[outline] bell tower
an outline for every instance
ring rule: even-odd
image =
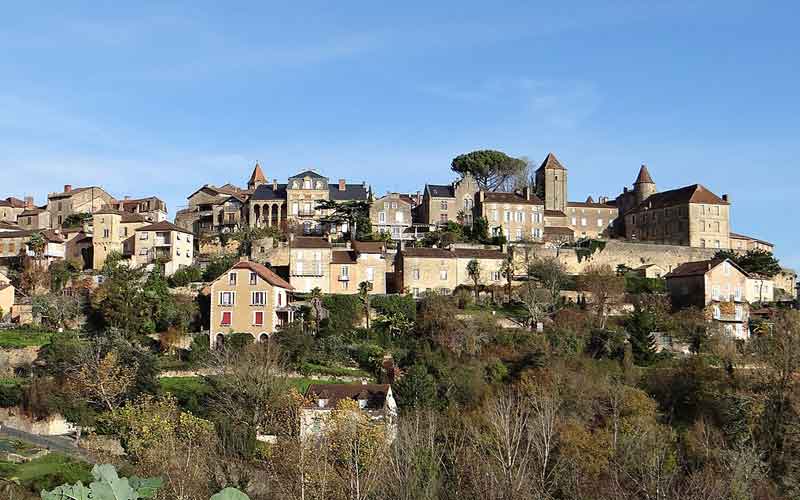
[[[545,210],[553,210],[565,212],[567,203],[567,169],[563,166],[552,152],[550,152],[535,173],[537,195],[545,201]]]

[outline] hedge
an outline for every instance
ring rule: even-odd
[[[410,321],[415,321],[416,317],[416,303],[414,299],[411,295],[378,295],[371,298],[371,306],[379,313],[388,316],[395,314],[400,314]]]
[[[322,300],[324,308],[328,311],[329,315],[326,321],[327,328],[337,333],[343,333],[348,332],[355,328],[362,318],[363,312],[363,305],[359,296],[355,295],[325,295]]]

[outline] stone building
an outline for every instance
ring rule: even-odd
[[[244,214],[244,208],[247,197],[247,193],[233,185],[228,184],[221,187],[210,185],[205,185],[187,197],[188,207],[180,210],[176,213],[175,224],[199,236],[212,235],[234,231],[237,227],[245,221]]]
[[[26,197],[24,201],[14,197],[9,197],[0,201],[0,221],[15,223],[17,223],[19,214],[20,214],[27,209],[33,207],[33,197]]]
[[[300,438],[307,439],[321,436],[326,430],[328,420],[332,412],[336,411],[341,401],[346,400],[356,402],[359,410],[367,416],[370,422],[384,427],[388,441],[392,441],[396,435],[398,408],[392,393],[391,385],[385,384],[367,384],[312,384],[308,387],[305,398],[306,402],[300,410]]]
[[[125,258],[131,258],[135,252],[135,233],[137,229],[148,224],[142,215],[126,212],[121,212],[108,207],[95,212],[92,218],[93,232],[92,240],[93,254],[92,269],[97,270],[102,269],[109,254],[116,251]]]
[[[543,201],[534,194],[526,186],[521,193],[492,192],[480,191],[477,198],[476,211],[477,215],[486,219],[490,236],[498,236],[503,235],[510,241],[518,241],[527,240],[540,241],[544,238],[545,218],[545,206]]]
[[[282,325],[290,323],[294,320],[294,312],[289,303],[292,286],[267,267],[244,258],[210,284],[211,303],[209,328],[211,348],[223,346],[225,336],[234,333],[250,333],[256,341],[264,341]]]
[[[371,284],[369,294],[386,294],[387,259],[385,245],[381,242],[367,242],[353,241],[344,249],[334,248],[331,253],[330,270],[330,293],[343,294],[353,294],[358,293],[360,284],[365,281]]]
[[[157,197],[153,196],[141,198],[132,198],[126,195],[123,199],[110,204],[110,207],[121,212],[132,213],[141,215],[149,222],[155,223],[166,220],[168,211],[166,203]]]
[[[0,259],[14,258],[21,255],[34,256],[33,252],[29,247],[29,240],[36,234],[40,234],[45,242],[44,254],[42,255],[48,264],[56,260],[61,260],[65,258],[65,239],[59,230],[40,230],[36,231],[22,230],[14,230],[12,231],[0,231]]]
[[[411,198],[407,195],[396,193],[387,193],[387,194],[373,201],[370,210],[370,220],[373,227],[373,231],[381,233],[388,233],[392,239],[397,241],[411,239],[414,237],[408,232],[412,225],[412,209],[414,204]]]
[[[290,281],[293,288],[298,292],[304,293],[309,292],[315,288],[319,288],[324,293],[330,293],[332,248],[331,242],[327,238],[319,237],[298,237],[290,237],[289,263]]]
[[[744,253],[750,250],[761,250],[773,253],[774,251],[774,244],[763,240],[748,236],[732,232],[730,234],[730,248],[735,251]]]
[[[60,229],[68,216],[80,213],[93,214],[99,211],[104,207],[111,206],[116,202],[116,199],[99,186],[93,186],[74,188],[70,185],[65,185],[63,191],[58,193],[49,193],[48,198],[47,210],[50,214],[50,219],[51,227],[55,229]]]
[[[39,207],[34,206],[25,209],[17,216],[17,222],[23,230],[34,230],[47,229],[51,227],[51,217],[47,207]]]
[[[546,157],[535,173],[536,194],[544,201],[545,206],[545,210],[564,212],[566,211],[568,194],[567,170],[551,151]]]
[[[448,185],[442,185],[426,184],[422,199],[422,203],[418,209],[418,215],[422,223],[432,226],[442,225],[449,221],[460,222],[471,225],[475,204],[475,198],[480,188],[472,175],[466,174],[460,179]]]
[[[705,310],[712,324],[735,338],[745,339],[749,337],[749,307],[746,297],[747,281],[750,276],[730,259],[712,259],[706,261],[688,262],[679,266],[665,276],[668,291],[672,299],[673,306],[680,308],[693,306]]]
[[[578,238],[606,239],[611,237],[613,221],[618,217],[618,211],[615,203],[610,201],[606,198],[602,197],[596,202],[589,196],[585,202],[568,202],[565,215],[568,217],[568,227],[573,230],[573,234]]]
[[[468,263],[473,259],[478,261],[481,271],[480,285],[498,285],[504,282],[501,272],[502,264],[507,255],[499,250],[455,248],[408,248],[398,253],[396,271],[400,289],[409,292],[416,298],[426,293],[450,294],[459,285],[474,285],[466,269]]]
[[[146,266],[159,262],[163,263],[163,271],[165,276],[170,276],[181,268],[192,265],[194,251],[193,234],[189,231],[167,221],[161,221],[152,224],[144,225],[135,229],[133,260],[138,266]]]
[[[626,238],[630,240],[643,241],[665,244],[722,249],[730,249],[730,205],[727,194],[720,197],[701,185],[696,184],[686,187],[652,194],[634,208],[626,212],[624,225]]]

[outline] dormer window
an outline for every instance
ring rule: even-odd
[[[304,179],[303,188],[306,189],[311,189],[311,181],[307,179],[305,181]]]

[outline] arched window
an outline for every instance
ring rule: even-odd
[[[266,333],[261,333],[258,338],[258,340],[260,343],[264,343],[268,342],[269,338],[269,335]]]

